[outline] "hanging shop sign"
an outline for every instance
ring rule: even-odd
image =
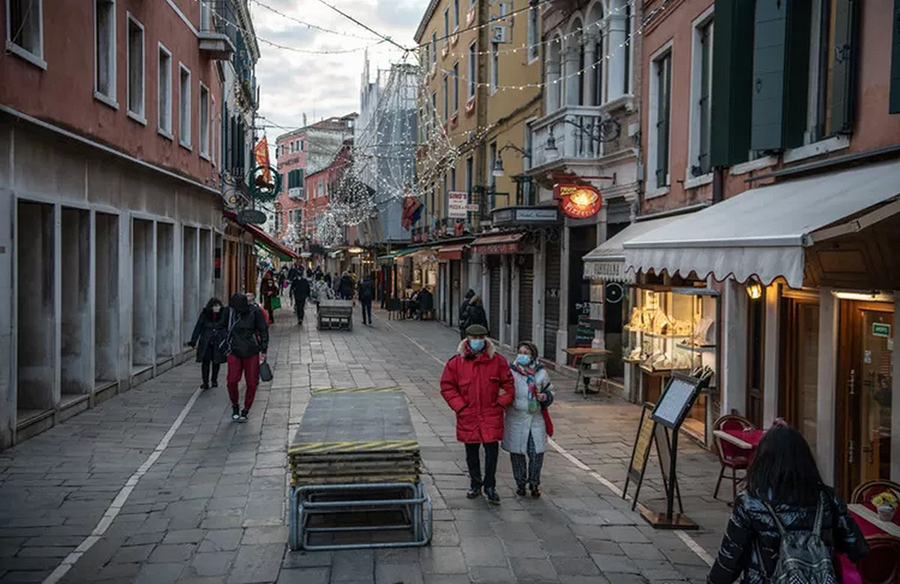
[[[601,192],[594,187],[588,185],[568,184],[557,184],[554,188],[554,197],[560,201],[559,206],[561,211],[569,217],[577,219],[585,219],[594,216],[600,209],[602,205],[602,199]]]
[[[452,219],[467,219],[468,194],[465,192],[450,192],[448,195],[448,217]]]
[[[496,227],[520,225],[526,224],[531,225],[551,225],[559,223],[559,212],[557,207],[508,207],[492,210],[492,224]]]
[[[245,209],[238,212],[237,217],[238,222],[242,224],[252,224],[261,225],[266,223],[267,219],[265,213],[256,209]]]

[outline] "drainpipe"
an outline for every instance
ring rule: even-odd
[[[714,168],[713,183],[712,191],[713,189],[713,204],[714,204],[724,201],[724,183],[725,167],[720,166]]]

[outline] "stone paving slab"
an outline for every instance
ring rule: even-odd
[[[225,385],[202,393],[160,457],[138,483],[106,533],[75,565],[62,582],[209,582],[250,583],[254,582],[454,584],[466,582],[560,582],[580,584],[646,582],[703,582],[708,568],[675,534],[653,531],[621,498],[554,449],[545,456],[543,499],[516,498],[508,456],[502,454],[497,477],[502,504],[498,509],[481,500],[467,500],[464,451],[455,440],[454,416],[438,394],[442,360],[451,357],[458,342],[457,332],[433,322],[388,321],[376,310],[375,327],[329,332],[291,325],[285,316],[272,329],[269,355],[276,379],[261,385],[248,424],[232,424]],[[425,467],[423,479],[435,506],[434,538],[431,547],[347,552],[288,552],[286,545],[287,449],[303,415],[313,387],[381,387],[400,386],[409,402],[410,421],[418,438]],[[41,581],[90,534],[125,482],[148,457],[197,389],[200,369],[191,361],[0,454],[0,582]],[[574,380],[553,373],[558,398],[553,409],[557,443],[570,454],[621,489],[640,408],[608,397],[584,400],[573,393]],[[708,453],[684,440],[679,460],[686,510],[703,528],[691,536],[710,553],[716,552],[729,509],[711,496],[719,463]],[[661,480],[646,481],[641,501],[661,509]]]

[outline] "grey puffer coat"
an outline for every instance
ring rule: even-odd
[[[766,574],[772,575],[778,558],[780,539],[778,527],[761,499],[744,491],[736,500],[717,559],[708,577],[707,584],[733,584],[743,572],[741,583],[746,584],[767,584]],[[824,503],[821,535],[824,542],[833,552],[846,554],[854,564],[868,553],[868,546],[854,520],[850,517],[846,506],[830,488],[822,487]],[[772,505],[786,530],[809,530],[813,528],[817,507],[801,507],[785,504]]]
[[[513,403],[505,409],[504,434],[502,444],[503,449],[514,454],[527,454],[528,435],[531,434],[534,442],[535,452],[542,453],[546,451],[548,438],[544,419],[540,409],[533,413],[528,412],[529,392],[527,378],[512,367],[511,370],[515,385],[515,394]],[[549,407],[553,400],[553,389],[547,372],[541,365],[537,365],[535,373],[535,382],[539,393],[545,393],[549,398],[541,404],[543,408]]]

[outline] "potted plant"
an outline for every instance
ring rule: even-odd
[[[871,502],[876,508],[880,520],[888,522],[892,522],[894,514],[899,504],[897,496],[890,490],[886,490],[873,497]]]

